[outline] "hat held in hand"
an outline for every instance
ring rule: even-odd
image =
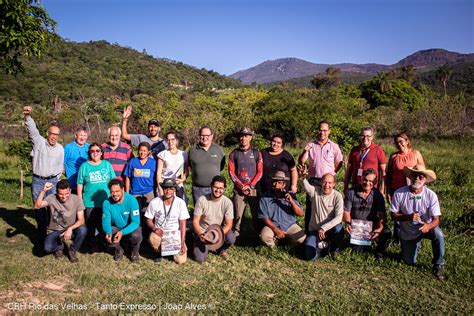
[[[217,250],[222,247],[222,246],[224,242],[224,234],[223,230],[221,226],[217,224],[213,224],[209,226],[208,226],[205,232],[204,233],[203,238],[208,249],[209,250],[213,251]]]

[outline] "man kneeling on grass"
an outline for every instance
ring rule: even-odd
[[[404,175],[409,178],[411,184],[395,191],[391,203],[390,208],[392,219],[400,222],[400,232],[402,259],[405,263],[415,266],[418,253],[421,247],[421,239],[426,238],[431,240],[433,255],[433,273],[440,281],[445,279],[443,267],[445,263],[444,258],[444,234],[439,226],[441,217],[440,207],[437,195],[431,190],[424,185],[437,179],[436,174],[431,170],[427,170],[423,165],[417,165],[413,168],[404,167]]]
[[[131,262],[139,262],[139,250],[142,239],[142,231],[140,225],[140,215],[138,203],[135,197],[129,194],[124,192],[124,184],[122,180],[117,178],[111,180],[108,185],[111,195],[103,204],[103,215],[102,222],[107,248],[115,250],[114,260],[119,261],[123,258],[124,250],[122,247],[127,241],[132,249]]]
[[[186,231],[186,221],[190,216],[186,204],[183,199],[176,196],[177,187],[174,179],[168,178],[163,181],[160,185],[163,190],[164,195],[153,199],[150,203],[145,214],[147,221],[147,225],[151,232],[149,239],[150,245],[157,254],[153,261],[157,263],[161,262],[162,256],[168,256],[172,255],[175,262],[179,264],[184,263],[187,259],[187,248],[185,243]]]
[[[289,238],[293,244],[302,244],[307,237],[301,227],[297,224],[295,215],[299,217],[304,216],[304,212],[294,193],[285,191],[286,184],[289,179],[283,171],[276,171],[272,177],[272,191],[263,194],[260,200],[260,204],[258,218],[262,220],[265,226],[261,231],[260,236],[263,243],[269,247],[273,248],[280,239]]]
[[[58,258],[63,255],[64,247],[64,241],[68,241],[73,240],[72,245],[68,247],[68,259],[73,263],[78,261],[76,253],[80,248],[86,236],[87,230],[84,224],[84,206],[81,199],[77,195],[71,194],[70,186],[67,180],[60,180],[56,186],[56,195],[50,195],[43,199],[46,192],[53,188],[53,184],[47,181],[40,192],[35,202],[35,209],[48,207],[49,213],[49,224],[47,228],[47,235],[44,244],[44,248],[47,253],[54,253],[54,257]]]
[[[222,227],[224,238],[224,244],[216,251],[222,258],[228,258],[228,249],[235,243],[236,238],[232,230],[233,220],[233,205],[231,200],[224,195],[226,184],[226,179],[219,175],[213,177],[211,184],[211,194],[201,196],[198,200],[194,211],[193,224],[195,235],[194,247],[193,251],[196,261],[203,262],[206,260],[209,250],[205,236],[206,229],[211,225],[216,224]]]

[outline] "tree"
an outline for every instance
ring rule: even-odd
[[[438,69],[436,72],[436,78],[442,82],[444,90],[444,95],[446,98],[447,94],[447,90],[446,88],[447,86],[447,82],[451,76],[451,71],[447,65],[448,64],[446,64],[442,66],[438,68]]]
[[[52,39],[56,38],[55,29],[56,22],[50,18],[44,7],[40,6],[38,1],[26,0],[0,0],[0,25],[1,30],[0,37],[0,67],[4,69],[8,74],[14,74],[25,71],[20,58],[24,56],[35,56],[39,57],[48,50],[48,44]]]
[[[337,85],[340,82],[341,70],[337,68],[333,67],[328,67],[325,72],[324,74],[319,74],[314,76],[311,80],[312,85],[313,85],[317,90],[330,88]]]

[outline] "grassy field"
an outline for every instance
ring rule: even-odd
[[[104,253],[92,256],[81,253],[78,264],[71,265],[65,257],[57,260],[52,256],[38,257],[31,252],[35,224],[28,186],[21,201],[18,196],[18,158],[0,153],[0,272],[0,313],[60,311],[123,313],[137,312],[144,313],[175,311],[183,313],[199,312],[210,313],[336,313],[340,314],[359,313],[381,314],[408,313],[451,313],[474,314],[473,293],[473,197],[474,139],[470,139],[421,141],[415,144],[425,157],[428,167],[436,171],[440,179],[430,187],[440,196],[443,216],[442,227],[446,236],[446,271],[448,279],[442,283],[431,276],[431,245],[424,241],[418,267],[410,267],[400,263],[398,246],[391,244],[388,250],[389,258],[378,264],[370,255],[353,254],[348,250],[335,259],[326,257],[316,262],[306,262],[300,259],[298,251],[291,251],[284,246],[272,251],[263,247],[250,236],[244,236],[239,245],[232,248],[228,261],[211,254],[203,265],[190,260],[181,267],[166,259],[156,266],[145,253],[138,264],[131,264],[129,260],[114,262],[112,256]],[[383,146],[389,153],[395,149],[388,144]],[[252,233],[247,220],[247,231]]]

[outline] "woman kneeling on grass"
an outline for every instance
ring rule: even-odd
[[[85,208],[85,217],[87,229],[87,239],[89,246],[89,252],[92,254],[99,251],[99,242],[103,232],[102,227],[102,210],[103,202],[109,197],[110,193],[108,188],[108,184],[110,180],[115,178],[115,173],[111,164],[107,161],[103,159],[103,150],[99,143],[92,143],[89,148],[88,155],[88,161],[83,163],[79,169],[77,181],[77,195],[83,200]]]

